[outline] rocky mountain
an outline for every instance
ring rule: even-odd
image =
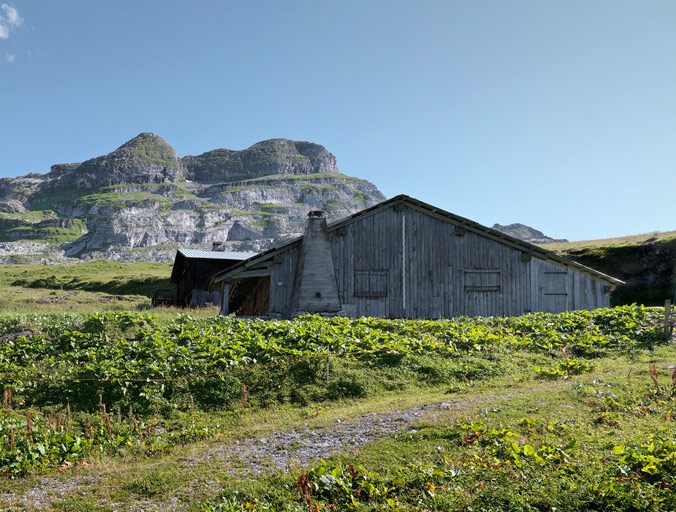
[[[551,242],[568,242],[564,239],[555,239],[547,236],[539,230],[520,223],[515,223],[507,225],[502,225],[497,223],[492,226],[492,229],[496,230],[518,239],[535,244],[539,244]]]
[[[371,182],[341,174],[335,156],[321,145],[284,139],[265,140],[241,151],[218,149],[195,156],[178,157],[174,149],[159,136],[143,132],[110,153],[83,162],[53,165],[47,174],[32,173],[21,177],[0,179],[0,262],[16,261],[20,254],[32,260],[52,260],[65,257],[135,260],[161,260],[171,258],[177,246],[210,248],[214,242],[225,242],[224,248],[234,250],[260,250],[301,233],[308,209],[324,209],[331,220],[344,217],[385,199]]]

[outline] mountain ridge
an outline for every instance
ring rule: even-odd
[[[307,210],[324,209],[331,220],[355,213],[384,199],[382,193],[371,182],[341,174],[334,155],[323,146],[310,142],[277,138],[260,141],[243,150],[215,149],[196,155],[177,156],[173,147],[157,134],[142,132],[109,153],[80,162],[56,164],[45,174],[32,173],[14,178],[0,178],[0,249],[0,262],[18,254],[32,255],[33,259],[66,257],[144,260],[168,259],[177,245],[207,248],[214,242],[224,242],[229,250],[259,250],[301,233]],[[36,249],[36,244],[43,244],[42,251]]]
[[[301,234],[308,209],[323,209],[333,221],[383,201],[384,195],[370,182],[343,174],[339,169],[336,157],[323,146],[312,142],[277,138],[260,141],[240,150],[218,148],[195,155],[178,156],[168,141],[153,133],[142,132],[108,153],[79,162],[53,164],[45,175],[33,172],[14,178],[0,178],[0,263],[27,257],[34,262],[66,258],[156,261],[170,259],[176,247],[183,246],[207,249],[217,242],[231,250],[261,250]],[[560,242],[525,224],[496,225],[494,229],[532,243]]]
[[[566,239],[555,239],[546,235],[542,232],[530,226],[520,223],[514,223],[506,225],[495,223],[491,228],[495,230],[527,242],[535,244],[557,243],[568,242]]]

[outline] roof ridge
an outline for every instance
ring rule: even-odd
[[[399,194],[342,219],[332,222],[327,226],[330,231],[337,229],[341,226],[352,222],[356,219],[398,201],[402,201],[428,212],[436,214],[463,225],[488,237],[513,245],[527,252],[565,265],[569,265],[589,273],[615,285],[623,284],[623,281],[586,266],[575,261],[559,255],[551,251],[495,230],[472,220],[450,212],[405,194]],[[250,258],[244,260],[225,270],[215,274],[212,278],[212,284],[222,281],[224,277],[256,260],[270,256],[300,242],[302,236],[262,252]]]

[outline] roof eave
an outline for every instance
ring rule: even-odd
[[[624,282],[618,279],[586,266],[573,260],[564,257],[538,246],[516,238],[455,214],[451,213],[409,196],[403,195],[394,197],[389,201],[401,200],[446,217],[463,225],[470,228],[479,234],[506,241],[533,255],[556,261],[565,265],[570,265],[616,285],[624,284]]]
[[[179,249],[176,253],[176,255],[174,259],[174,263],[172,267],[172,272],[170,278],[170,283],[175,283],[178,281],[179,273],[177,269],[179,262],[179,255],[181,259],[181,265],[184,263],[185,257]]]
[[[387,200],[355,213],[345,218],[335,221],[328,225],[328,230],[332,231],[352,222],[356,219],[376,210],[387,207],[391,204],[400,201],[421,209],[432,212],[442,217],[461,224],[476,233],[491,238],[504,241],[532,255],[555,261],[564,265],[573,267],[586,272],[606,281],[615,286],[625,283],[620,280],[608,275],[530,243],[492,229],[471,220],[444,210],[404,194],[400,194]],[[268,250],[241,262],[232,267],[213,276],[210,285],[214,285],[235,277],[237,272],[255,263],[259,263],[289,248],[303,240],[301,236],[282,245]]]

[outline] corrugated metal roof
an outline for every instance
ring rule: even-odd
[[[181,248],[177,250],[185,257],[193,259],[206,259],[229,260],[246,260],[258,254],[259,253],[253,252],[220,251],[211,251],[195,249],[189,249]]]

